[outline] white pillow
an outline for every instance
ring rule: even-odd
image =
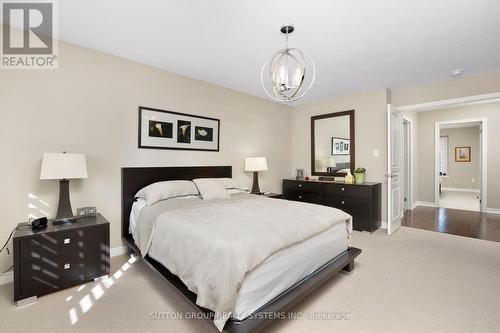
[[[240,189],[232,188],[228,189],[225,190],[230,194],[246,193],[245,192],[245,191]]]
[[[178,197],[197,195],[200,194],[197,187],[192,181],[178,180],[176,181],[167,181],[154,183],[145,187],[138,192],[135,197],[144,199],[148,206],[152,205],[162,200]]]
[[[225,188],[228,189],[238,189],[239,187],[238,182],[236,181],[232,178],[219,178],[223,183]]]
[[[201,195],[203,200],[218,199],[225,199],[230,198],[230,194],[227,192],[223,182],[220,178],[200,178],[192,180],[196,185]]]

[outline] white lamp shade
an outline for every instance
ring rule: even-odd
[[[85,154],[53,153],[44,153],[42,163],[40,175],[40,179],[71,179],[86,178],[88,177],[86,163]]]
[[[263,171],[268,170],[266,158],[264,157],[254,157],[250,158],[246,158],[245,163],[245,171]]]

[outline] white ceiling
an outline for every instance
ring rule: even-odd
[[[297,30],[290,36],[290,45],[307,51],[315,61],[317,72],[316,84],[301,103],[362,90],[396,86],[449,78],[451,69],[463,68],[465,74],[500,67],[500,0],[359,0],[341,1],[267,0],[247,1],[225,0],[204,1],[188,0],[72,0],[59,2],[59,36],[63,40],[88,47],[260,97],[266,97],[260,84],[261,65],[283,46],[283,38],[278,29],[284,23],[293,23]]]

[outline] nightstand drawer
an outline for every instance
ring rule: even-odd
[[[19,274],[20,276],[21,288],[20,292],[22,297],[38,296],[56,291],[62,287],[74,285],[79,282],[87,280],[90,277],[96,276],[106,270],[107,261],[105,256],[101,257],[101,251],[98,249],[91,249],[48,259],[49,258],[43,258],[21,265]]]
[[[60,274],[61,286],[62,287],[75,284],[75,282],[85,281],[91,277],[97,276],[101,274],[105,271],[108,264],[107,262],[109,259],[107,255],[103,255],[105,250],[100,250],[96,248],[90,250],[80,251],[76,254],[61,257],[58,261]]]
[[[20,240],[20,263],[26,263],[43,258],[49,258],[56,257],[73,252],[77,247],[77,232],[70,232],[64,233],[53,233],[41,234],[38,236],[27,239]]]

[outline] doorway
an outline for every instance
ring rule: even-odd
[[[479,202],[479,211],[473,213],[481,215],[487,211],[487,122],[487,118],[469,119],[459,119],[451,122],[435,120],[436,130],[432,133],[432,124],[426,127],[431,133],[426,134],[426,144],[430,143],[424,152],[426,160],[413,156],[416,152],[411,153],[416,146],[411,142],[412,136],[411,122],[403,123],[403,114],[412,113],[411,120],[418,113],[417,129],[414,136],[420,141],[414,141],[418,146],[418,154],[423,151],[420,142],[424,136],[421,132],[421,112],[443,110],[489,103],[497,103],[500,99],[500,92],[403,106],[387,105],[387,136],[388,158],[387,171],[387,233],[391,236],[400,226],[404,210],[413,214],[420,210],[431,210],[436,218],[431,221],[434,226],[442,224],[435,220],[450,213],[452,209],[444,208],[439,208],[440,201],[447,202],[445,197],[439,197],[440,180],[438,155],[440,140],[440,125],[449,125],[446,123],[465,123],[478,122],[480,133],[480,148],[475,149],[475,156],[479,156],[480,172],[479,176],[469,178],[469,182],[475,186],[469,190],[479,190],[479,195],[475,197]],[[416,173],[412,174],[412,158],[421,165],[425,163],[425,176],[422,176],[421,169],[413,169]],[[463,159],[467,157],[466,149],[457,150],[457,155]],[[453,148],[453,153],[449,153],[449,158],[455,158],[455,148],[465,148],[457,146]],[[417,173],[419,178],[418,182],[412,179]],[[430,168],[433,158],[436,164]],[[435,148],[431,148],[434,142]],[[449,190],[450,186],[445,187]]]
[[[436,122],[435,127],[435,207],[483,212],[486,211],[487,193],[485,188],[487,183],[486,163],[487,159],[486,141],[487,127],[487,119],[483,118],[465,119]]]

